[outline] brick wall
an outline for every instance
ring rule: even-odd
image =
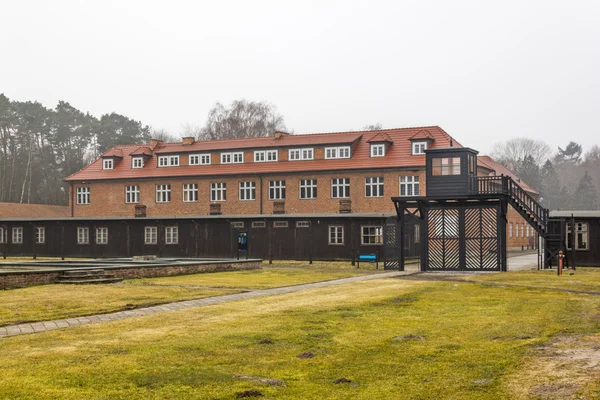
[[[350,178],[350,188],[353,213],[395,213],[390,197],[399,195],[399,176],[419,175],[421,194],[425,195],[425,170],[415,171],[384,171],[325,173],[314,173],[262,176],[262,192],[260,191],[261,179],[254,175],[235,177],[202,178],[196,177],[110,182],[89,182],[85,184],[75,183],[72,190],[76,191],[76,187],[90,187],[90,205],[73,204],[74,217],[134,216],[135,204],[125,204],[125,185],[140,185],[140,204],[146,205],[147,216],[173,216],[206,215],[210,214],[210,183],[222,182],[227,184],[227,201],[218,202],[221,206],[221,214],[273,214],[273,201],[269,199],[269,180],[286,180],[285,214],[306,213],[338,213],[340,208],[339,198],[331,198],[331,178]],[[384,197],[365,197],[365,177],[384,176]],[[317,179],[317,199],[300,199],[299,182],[304,179]],[[256,200],[239,200],[239,182],[251,181],[256,183]],[[198,183],[198,201],[189,203],[183,201],[183,183]],[[156,203],[156,184],[171,184],[171,201],[167,203]]]
[[[518,249],[537,246],[536,239],[537,233],[521,215],[513,208],[509,206],[507,217],[508,222],[506,230],[507,232],[507,248],[515,250]],[[519,230],[517,237],[517,226]],[[512,236],[511,233],[511,225],[512,227]]]

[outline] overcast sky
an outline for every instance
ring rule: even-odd
[[[179,136],[185,123],[202,124],[215,101],[227,104],[236,99],[265,100],[277,106],[289,128],[298,133],[356,130],[368,124],[381,123],[385,128],[439,125],[463,144],[488,153],[494,143],[509,137],[525,136],[544,140],[555,147],[574,139],[587,147],[600,142],[600,1],[322,1],[216,1],[106,1],[54,1],[0,0],[2,34],[0,41],[0,92],[15,100],[36,100],[53,109],[59,99],[97,116],[114,111]]]

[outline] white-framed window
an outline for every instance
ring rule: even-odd
[[[167,156],[159,156],[158,159],[158,166],[160,167],[179,166],[180,164],[180,160],[179,155],[169,155]]]
[[[221,153],[221,164],[239,163],[243,163],[244,161],[244,153],[242,152],[230,152],[226,153]]]
[[[384,177],[366,177],[365,180],[365,197],[384,197]]]
[[[432,158],[432,176],[458,175],[462,174],[461,173],[461,157],[443,158],[439,158]]]
[[[77,204],[90,204],[90,188],[88,187],[81,187],[77,188]]]
[[[196,183],[191,183],[189,184],[183,184],[183,202],[197,202],[198,200],[198,184]]]
[[[216,183],[211,183],[211,201],[215,202],[226,201],[226,183],[222,183],[218,182]]]
[[[144,244],[149,245],[153,245],[157,244],[158,240],[157,235],[157,227],[155,226],[146,226],[144,232]]]
[[[589,250],[589,227],[588,223],[577,222],[575,225],[575,250]],[[571,223],[567,223],[566,239],[567,245],[567,250],[572,250],[571,239],[572,232],[571,227]]]
[[[296,221],[296,228],[309,228],[310,226],[310,222],[308,221]]]
[[[157,203],[161,203],[170,202],[171,200],[171,185],[169,184],[159,184],[157,185],[156,186],[156,201]]]
[[[5,243],[7,239],[7,233],[3,227],[0,227],[0,243]]]
[[[143,157],[133,157],[132,160],[132,168],[143,168],[144,164],[144,160]]]
[[[361,245],[379,245],[383,243],[383,230],[382,226],[361,226]]]
[[[412,145],[412,155],[424,155],[428,147],[428,145],[427,141],[422,141],[418,142],[413,142]]]
[[[171,226],[169,227],[165,227],[165,244],[177,244],[178,242],[178,227],[176,226]]]
[[[44,244],[45,242],[45,227],[36,227],[36,244]]]
[[[343,245],[344,243],[344,227],[342,226],[335,226],[331,225],[333,226],[329,226],[329,236],[328,244],[331,245]]]
[[[23,228],[21,227],[13,227],[12,230],[12,243],[15,244],[22,244],[23,242]]]
[[[530,227],[528,224],[526,227],[526,237],[530,237]]]
[[[519,235],[519,225],[517,222],[515,225],[516,230],[515,231],[515,237],[517,237],[518,239]]]
[[[114,160],[112,159],[103,159],[103,169],[106,170],[112,170],[114,166]]]
[[[371,144],[370,149],[370,156],[373,157],[384,157],[385,155],[385,144]]]
[[[420,196],[420,191],[419,176],[402,176],[398,179],[400,179],[400,191],[399,196]]]
[[[245,225],[243,221],[232,221],[231,224],[232,228],[238,229],[242,229],[246,226]]]
[[[97,228],[96,229],[96,244],[107,244],[108,242],[108,228],[106,227],[99,227]]]
[[[523,222],[521,225],[521,237],[525,237],[525,225]]]
[[[300,199],[317,199],[317,179],[312,179],[310,180],[300,180],[300,191],[299,193]]]
[[[286,197],[286,184],[285,180],[279,180],[277,181],[269,181],[269,200],[284,200]]]
[[[509,223],[509,237],[512,238],[513,236],[513,223],[511,223],[513,222]]]
[[[351,156],[351,150],[350,146],[342,146],[340,147],[326,147],[325,150],[325,159],[333,159],[350,158]]]
[[[331,198],[350,198],[350,178],[333,178],[331,181]]]
[[[188,164],[191,165],[210,165],[211,163],[211,155],[209,154],[190,154],[189,157]]]
[[[89,228],[87,227],[77,227],[77,244],[89,244]]]
[[[125,203],[131,204],[132,203],[139,203],[140,201],[140,187],[135,185],[128,185],[126,186],[125,187]]]
[[[254,161],[257,162],[271,162],[278,161],[278,151],[276,150],[265,150],[263,151],[255,151],[254,154]]]
[[[273,227],[276,228],[288,228],[288,221],[274,221],[273,223]]]
[[[256,198],[256,183],[254,182],[239,182],[239,200],[255,200]]]
[[[264,221],[253,221],[251,226],[253,227],[251,228],[266,228],[266,222]]]
[[[288,158],[290,161],[299,160],[313,160],[314,158],[314,149],[312,148],[302,148],[298,149],[292,149],[288,150]]]

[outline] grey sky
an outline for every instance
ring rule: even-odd
[[[215,101],[227,104],[236,99],[266,100],[277,106],[289,128],[298,133],[323,132],[358,129],[367,124],[381,123],[385,128],[430,125],[440,125],[462,143],[487,153],[492,144],[507,137],[527,136],[544,140],[554,147],[575,139],[586,147],[599,142],[600,90],[600,1],[294,1],[26,1],[0,0],[2,35],[0,42],[0,90],[13,100],[37,100],[52,108],[60,99],[97,116],[114,111],[179,136],[185,123],[202,124]]]

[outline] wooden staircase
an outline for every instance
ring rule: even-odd
[[[87,270],[74,270],[66,271],[58,277],[56,283],[65,284],[101,284],[122,282],[123,278],[118,278],[113,274],[107,273],[102,269],[89,269]]]

